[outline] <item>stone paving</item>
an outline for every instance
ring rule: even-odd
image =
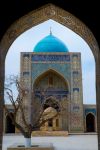
[[[66,137],[32,137],[32,143],[43,143],[41,144],[46,143],[53,143],[55,150],[98,150],[98,148],[97,135],[69,135]],[[4,135],[3,140],[3,150],[6,150],[7,147],[14,144],[15,143],[24,143],[24,137],[21,135],[15,135],[12,134],[8,135]]]

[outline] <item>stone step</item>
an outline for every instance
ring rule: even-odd
[[[32,136],[68,136],[68,131],[33,131],[32,134]]]

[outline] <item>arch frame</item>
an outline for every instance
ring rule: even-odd
[[[0,125],[1,123],[0,132],[0,149],[2,146],[2,138],[3,132],[2,134],[3,128],[3,116],[4,92],[4,88],[5,70],[5,61],[6,55],[11,45],[15,40],[18,36],[19,36],[24,32],[30,29],[30,28],[50,19],[52,19],[67,27],[84,39],[87,43],[91,49],[91,50],[93,53],[95,59],[96,65],[96,89],[97,107],[97,116],[98,134],[98,149],[100,150],[100,109],[100,103],[99,99],[100,95],[100,53],[98,44],[93,34],[85,24],[78,19],[73,15],[66,11],[52,4],[48,4],[36,10],[31,12],[24,16],[19,19],[11,25],[4,35],[0,43],[0,86],[1,84],[0,89]]]
[[[84,123],[85,127],[85,132],[86,130],[86,118],[88,114],[92,114],[94,116],[95,120],[95,132],[97,132],[97,114],[96,116],[93,112],[89,112],[85,115],[85,119]]]
[[[38,74],[40,75],[36,76],[36,77],[33,83],[32,82],[33,92],[35,88],[35,86],[36,84],[40,82],[38,81],[42,81],[40,80],[46,76],[44,75],[49,75],[49,73],[53,73],[54,75],[58,76],[58,78],[62,79],[62,82],[65,83],[66,88],[68,91],[67,99],[68,103],[67,101],[68,112],[70,112],[70,109],[71,105],[70,107],[71,102],[70,104],[71,98],[71,97],[70,93],[71,89],[68,79],[64,77],[64,75],[59,71],[55,69],[50,67],[50,68]],[[56,97],[57,96],[52,95],[54,96],[50,96],[44,99],[44,104],[46,101],[46,100],[50,99],[50,98],[57,102],[59,106],[58,105],[59,109],[58,107],[59,112],[63,110],[63,105],[62,107],[61,101],[59,102]],[[70,121],[69,122],[70,115],[69,113],[67,117],[66,115],[67,119],[68,125],[68,132],[70,129],[69,130],[70,127],[69,123]]]
[[[34,81],[33,86],[33,88],[36,83],[38,79],[39,81],[39,78],[41,78],[46,74],[49,72],[52,72],[60,77],[65,81],[66,85],[67,86],[69,91],[70,91],[70,85],[68,80],[66,79],[65,78],[62,74],[57,71],[57,70],[49,68],[49,69],[45,71],[40,74],[39,73],[39,77],[38,75]]]
[[[86,119],[89,114],[91,114],[94,118],[94,132],[96,132],[96,115],[95,117],[94,113],[90,112],[88,112],[85,117],[85,129],[87,133],[87,120]]]

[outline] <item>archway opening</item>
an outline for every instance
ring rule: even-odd
[[[56,29],[52,29],[52,34],[56,35],[62,39],[63,39],[68,46],[69,52],[81,52],[81,54],[82,58],[84,57],[84,60],[82,59],[82,70],[85,68],[83,74],[83,70],[82,73],[82,79],[80,79],[76,78],[79,76],[79,72],[77,71],[73,72],[73,78],[74,76],[73,83],[74,84],[76,85],[74,86],[78,86],[78,84],[80,81],[81,80],[83,81],[83,102],[86,103],[90,104],[91,103],[95,103],[96,100],[95,95],[96,97],[95,90],[95,70],[95,61],[92,53],[91,50],[85,41],[79,36],[74,32],[67,28],[65,30],[64,26],[63,26],[57,22],[54,22],[56,21],[50,19],[50,20],[47,21],[42,23],[42,24],[37,25],[36,28],[41,29],[39,28],[44,29],[45,32],[45,26],[47,29],[46,33],[43,35],[42,35],[38,33],[39,37],[40,38],[46,34],[47,34],[48,34],[49,30],[48,24],[55,26],[57,25],[57,32],[59,29],[59,33],[64,27],[64,32],[66,31],[65,35],[69,34],[68,35],[68,38],[66,35],[65,40],[63,38],[63,36],[57,34]],[[48,72],[48,71],[43,74],[41,74],[41,71],[35,78],[35,79],[37,78],[36,82],[40,81],[42,77],[49,73],[48,86],[49,84],[48,90],[47,87],[44,89],[43,90],[40,86],[38,90],[36,88],[38,87],[35,87],[37,93],[40,92],[41,98],[42,100],[43,96],[42,94],[41,96],[41,92],[43,95],[44,91],[45,90],[46,90],[45,93],[48,92],[50,97],[50,90],[53,90],[54,92],[53,86],[54,82],[52,76],[49,75],[54,71],[51,69],[53,71]],[[29,45],[27,41],[25,42],[24,41],[22,37],[23,35],[23,38],[25,33],[29,38],[31,35],[32,39],[32,45],[31,43],[32,48],[30,47],[28,51],[28,47],[24,49],[23,47],[23,53],[24,51],[28,53],[29,51],[34,52],[33,47],[36,43],[33,43],[33,31],[34,31],[33,28],[32,28],[24,33],[17,38],[21,40],[25,43],[29,46],[30,45],[30,41],[29,43]],[[78,67],[79,65],[77,61],[77,57],[75,55],[73,58],[73,65],[75,66],[74,70],[78,70]],[[78,94],[79,92],[77,88],[74,91],[75,102],[77,102],[79,97]],[[17,70],[14,65],[14,69],[11,67],[11,71],[10,69],[7,69],[11,72],[13,70],[15,70],[14,71],[15,75]],[[29,59],[25,58],[26,67],[27,69],[27,64],[28,60]],[[74,40],[70,38],[70,34],[73,38],[75,35],[75,42]],[[17,47],[18,50],[15,50],[16,52],[21,48],[22,50],[21,43],[18,49]],[[14,49],[13,44],[12,47],[10,50],[14,51]],[[33,68],[34,66],[34,72],[36,72],[35,69],[35,65],[32,65]],[[28,80],[25,80],[26,84],[28,83]],[[23,74],[25,75],[28,74],[24,72]],[[64,82],[64,77],[63,79],[60,75],[60,79],[61,77]],[[91,67],[87,64],[90,64],[91,62]],[[16,53],[15,55],[13,51],[13,55],[16,56]],[[19,62],[17,58],[16,61],[17,59],[16,65],[18,61]],[[75,106],[75,109],[79,107]],[[77,43],[76,46],[73,44]],[[81,45],[80,48],[77,46]],[[32,30],[33,30],[32,33],[31,34],[31,30]],[[47,26],[44,25],[47,23]],[[67,42],[66,39],[69,39]],[[72,49],[71,46],[71,45],[73,45]],[[83,65],[84,63],[86,65],[84,66]],[[92,90],[91,92],[91,88],[92,86]],[[91,86],[89,85],[94,84]],[[17,41],[16,39],[15,43]],[[18,57],[20,55],[19,53]],[[72,36],[71,34],[72,31]],[[7,65],[9,64],[8,62]],[[56,71],[55,73],[57,74]],[[33,72],[32,75],[33,77]],[[38,78],[36,77],[39,76]],[[68,86],[67,84],[66,87]],[[71,44],[70,42],[71,40]],[[14,58],[13,56],[12,58]],[[88,72],[88,76],[87,74]],[[87,81],[88,79],[88,83]],[[92,79],[92,83],[91,81]],[[41,27],[42,25],[42,28]],[[38,38],[37,39],[38,41]],[[15,62],[15,59],[14,60]],[[44,64],[45,66],[45,63]],[[16,66],[17,68],[17,65]],[[89,84],[90,83],[92,84]],[[39,90],[41,91],[38,91]],[[90,94],[91,93],[93,94]]]
[[[6,131],[4,132],[9,133],[15,133],[15,126],[12,121],[9,115],[7,115],[6,118]],[[11,115],[13,116],[12,112]]]
[[[52,97],[57,98],[55,99],[59,100],[63,97],[68,97],[69,91],[68,83],[67,82],[64,78],[64,77],[54,70],[50,69],[51,70],[48,70],[38,76],[34,82],[33,89],[33,90],[35,94],[35,100],[36,98],[36,97],[41,99],[39,100],[42,101],[46,101],[46,102],[48,101],[49,103],[49,99],[52,99]],[[47,102],[44,107],[46,108],[47,106]],[[52,106],[52,103],[51,104]]]
[[[77,18],[73,18],[75,17],[66,13],[68,12],[64,12],[64,16],[63,15],[63,13],[61,13],[63,10],[60,11],[60,8],[58,12],[60,12],[62,15],[62,16],[58,14],[56,16],[55,14],[56,12],[56,10],[54,7],[55,11],[52,13],[53,14],[47,12],[51,11],[51,10],[52,9],[48,9],[48,11],[43,11],[46,12],[48,13],[48,14],[55,15],[54,17],[55,18],[57,18],[58,16],[58,19],[56,20],[62,20],[58,22],[60,22],[71,29],[76,32],[87,41],[93,52],[94,56],[96,60],[97,71],[97,75],[99,75],[99,67],[98,69],[99,63],[99,59],[98,61],[99,55],[98,46],[96,42],[94,37],[88,29],[88,28],[84,26],[84,24],[80,22]],[[18,26],[17,22],[16,25],[19,29],[19,31],[17,33],[13,31],[14,27],[13,29],[13,25],[12,27],[12,31],[10,27],[10,33],[12,34],[9,34],[9,31],[7,35],[9,36],[8,38],[7,36],[8,41],[10,41],[10,42],[7,42],[10,43],[13,41],[14,41],[15,37],[16,37],[24,31],[27,29],[21,26],[22,30],[20,30],[20,24],[18,27],[17,24]],[[8,45],[8,46],[5,44],[1,44],[6,46],[3,47],[3,49],[1,45],[1,49],[4,50],[2,51],[7,50],[7,48],[11,45],[9,44]],[[97,88],[97,98],[99,98],[99,81],[98,79]],[[48,16],[47,15],[47,19],[49,18],[53,18],[53,17]],[[29,20],[28,22],[28,27],[26,28],[31,28],[29,26]],[[4,40],[3,42],[6,41],[6,38],[4,38]],[[36,25],[37,23],[38,25],[38,23],[34,21]],[[3,69],[1,65],[1,68],[3,71],[4,67]],[[97,100],[99,104],[99,99]],[[68,22],[67,23],[67,18],[68,18]],[[11,41],[9,40],[9,38],[11,39]],[[12,40],[11,38],[9,37],[13,37],[12,38]],[[59,17],[63,17],[61,18],[59,18]],[[99,107],[100,106],[96,107],[99,108]],[[71,17],[71,20],[69,20],[70,19]],[[41,18],[40,21],[41,23]],[[26,27],[26,23],[25,26]],[[34,17],[33,18],[34,20]],[[31,21],[32,23],[32,20]],[[77,26],[78,25],[80,26]]]
[[[48,129],[46,130],[53,130],[51,131],[55,130],[59,130],[60,129],[59,126],[60,124],[59,123],[61,118],[59,114],[61,113],[61,112],[62,107],[61,109],[60,104],[59,100],[55,99],[55,97],[51,96],[47,98],[44,103],[44,111],[49,108],[50,109],[51,108],[50,114],[51,113],[52,114],[54,110],[56,111],[58,115],[56,117],[52,118],[50,118],[47,122]]]
[[[95,132],[95,118],[93,114],[89,113],[86,117],[86,131],[89,132]]]
[[[47,115],[49,115],[53,113],[53,110],[57,111],[57,116],[53,118],[51,118],[44,124],[42,126],[40,129],[40,130],[53,131],[64,130],[68,131],[68,110],[69,106],[68,105],[70,100],[69,97],[69,88],[68,81],[66,81],[64,77],[61,74],[54,70],[50,69],[39,75],[34,82],[33,87],[34,94],[33,101],[38,101],[44,104],[43,105],[44,112],[50,108],[50,114]],[[65,110],[64,108],[65,106]],[[65,123],[64,121],[65,119]]]
[[[95,60],[92,52],[88,44],[82,39],[83,38],[68,28],[59,23],[54,20],[50,19],[50,20],[44,22],[34,27],[33,27],[22,34],[17,38],[11,46],[7,55],[5,65],[6,63],[6,67],[5,71],[6,75],[13,74],[20,74],[20,52],[32,52],[36,43],[49,34],[50,26],[52,26],[52,34],[60,39],[68,46],[69,52],[80,52],[81,54],[82,75],[83,89],[83,103],[86,104],[96,104],[96,89],[95,91],[96,77],[95,73],[96,67]],[[75,61],[76,67],[78,66],[76,59]],[[49,81],[51,82],[52,85],[52,79],[51,77]],[[34,40],[33,36],[33,34],[36,38]],[[13,65],[12,61],[13,63],[14,61],[16,65]],[[43,30],[43,34],[42,32]],[[15,57],[16,55],[16,59]],[[26,61],[27,63],[27,60]],[[12,67],[9,67],[10,66]]]

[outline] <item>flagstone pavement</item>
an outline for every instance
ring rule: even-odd
[[[98,144],[97,135],[91,135],[93,134],[89,135],[90,134],[86,135],[75,135],[71,134],[73,135],[69,135],[65,137],[32,137],[32,140],[31,140],[33,144],[40,143],[52,143],[54,147],[55,150],[98,150]],[[24,141],[24,137],[21,135],[7,134],[3,136],[3,150],[7,150],[7,146],[8,148],[9,146],[14,144],[15,143],[22,143],[23,145]]]

